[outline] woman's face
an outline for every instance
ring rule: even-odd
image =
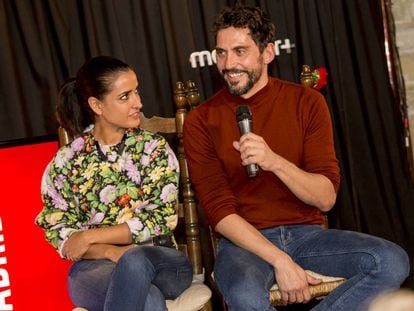
[[[97,100],[95,108],[96,117],[101,126],[107,127],[108,129],[112,128],[116,130],[128,128],[134,128],[139,126],[140,122],[140,111],[143,106],[138,91],[138,81],[136,75],[132,70],[118,73],[111,86],[110,92],[104,96],[103,100]]]

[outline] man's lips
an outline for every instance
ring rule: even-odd
[[[245,73],[244,71],[236,71],[224,70],[223,73],[226,78],[229,82],[235,82],[239,80]]]

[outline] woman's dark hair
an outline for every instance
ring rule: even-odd
[[[77,72],[76,78],[72,78],[66,81],[60,88],[57,109],[57,118],[59,123],[68,133],[71,137],[75,137],[81,134],[86,127],[94,122],[94,113],[89,106],[88,101],[88,97],[95,97],[101,101],[106,94],[111,91],[111,86],[118,73],[132,70],[130,66],[122,61],[113,57],[107,56],[99,56],[93,58],[84,64]]]
[[[216,18],[213,27],[213,33],[216,40],[218,31],[229,27],[242,28],[249,28],[251,37],[258,47],[260,52],[263,52],[268,43],[273,43],[275,40],[275,25],[270,20],[266,13],[258,8],[250,7],[237,4],[233,7],[225,7]]]

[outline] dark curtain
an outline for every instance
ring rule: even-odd
[[[94,55],[112,55],[123,59],[136,69],[144,102],[144,113],[149,116],[156,114],[170,116],[174,113],[172,94],[175,81],[193,79],[198,83],[203,98],[210,96],[222,85],[214,66],[209,65],[192,67],[189,60],[193,51],[213,51],[214,44],[210,29],[215,14],[225,5],[236,1],[202,0],[50,0],[38,1],[18,0],[14,1],[2,0],[0,4],[0,60],[2,67],[0,73],[0,141],[52,134],[56,132],[54,109],[58,86],[67,78],[74,75],[81,64]],[[342,182],[337,204],[329,215],[331,227],[361,231],[389,239],[404,247],[414,260],[414,237],[409,225],[414,219],[414,192],[407,170],[406,150],[403,141],[403,128],[399,106],[394,101],[387,70],[387,61],[385,56],[383,18],[381,10],[381,1],[351,0],[334,1],[328,0],[303,1],[299,0],[241,1],[259,6],[266,10],[277,26],[278,54],[270,69],[272,74],[281,78],[298,82],[302,64],[326,67],[329,74],[327,87],[322,90],[328,102],[334,123],[337,154],[341,164]]]

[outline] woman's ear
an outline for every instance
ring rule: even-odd
[[[264,50],[262,54],[263,55],[263,59],[265,63],[266,64],[270,64],[268,63],[272,62],[275,57],[275,52],[274,43],[268,43]]]
[[[102,102],[96,98],[94,97],[89,97],[88,99],[88,103],[93,112],[97,115],[101,115],[102,113]]]

